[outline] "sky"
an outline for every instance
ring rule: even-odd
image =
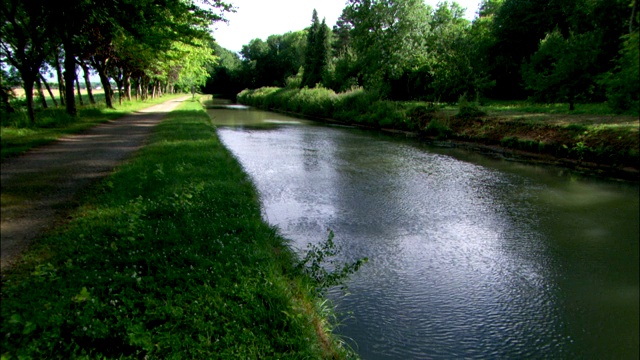
[[[229,0],[237,9],[236,13],[225,14],[230,23],[217,23],[213,34],[219,45],[234,52],[239,52],[243,46],[253,39],[258,38],[265,40],[271,35],[301,30],[310,25],[313,9],[317,10],[320,20],[325,19],[327,25],[332,28],[346,4],[346,0]],[[458,4],[467,9],[466,18],[473,19],[477,10],[480,0],[456,0]],[[425,0],[427,4],[435,7],[440,0]]]

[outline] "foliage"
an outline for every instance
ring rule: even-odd
[[[18,86],[20,84],[20,80],[13,67],[9,68],[8,71],[4,69],[4,65],[3,61],[0,61],[0,115],[2,115],[2,118],[8,117],[11,112],[12,114],[15,110],[11,104],[16,97],[13,88]]]
[[[44,237],[13,272],[3,273],[1,341],[3,358],[260,358],[345,358],[347,354],[327,331],[330,326],[315,310],[316,300],[306,287],[308,279],[295,270],[296,257],[276,231],[262,220],[256,191],[242,168],[217,138],[209,119],[197,102],[191,102],[169,115],[169,119],[159,125],[151,142],[131,161],[81,199],[82,204],[68,224]]]
[[[576,103],[602,103],[607,95],[613,106],[632,107],[634,86],[622,80],[636,77],[633,72],[638,62],[633,56],[637,40],[627,40],[637,26],[636,1],[625,0],[483,0],[473,22],[464,18],[464,9],[454,2],[444,1],[432,8],[419,0],[349,0],[330,34],[329,60],[321,78],[310,63],[304,65],[307,75],[314,73],[314,80],[308,80],[302,72],[301,86],[313,87],[318,83],[338,93],[344,93],[355,87],[362,87],[369,93],[381,98],[400,101],[420,101],[454,103],[462,94],[483,102],[488,98],[508,100],[523,100],[529,98],[533,101],[550,103],[567,102],[572,109]],[[243,68],[237,72],[240,83],[235,87],[253,89],[263,86],[292,86],[301,63],[287,72],[277,71],[279,63],[297,57],[281,53],[270,57],[255,55],[270,53],[262,40],[254,39],[243,51]],[[310,55],[319,43],[314,38],[321,27],[316,13],[305,36],[308,62],[315,57]],[[362,122],[375,124],[380,119],[362,118]],[[627,41],[626,49],[619,54],[623,41]],[[389,105],[380,112],[393,111]]]
[[[640,51],[638,45],[639,41],[638,31],[627,36],[619,57],[616,62],[616,68],[602,75],[601,83],[606,86],[607,92],[608,105],[615,111],[619,113],[625,112],[630,110],[637,115],[640,111],[640,82],[632,79],[640,79]]]
[[[430,31],[428,20],[430,15],[429,10],[422,0],[382,1],[350,0],[344,11],[344,18],[350,23],[351,31],[351,42],[357,58],[359,70],[362,74],[365,88],[386,96],[391,94],[390,80],[400,80],[409,69],[419,66],[427,56],[427,37]]]
[[[346,289],[345,282],[349,276],[357,272],[362,265],[369,261],[367,257],[359,259],[351,263],[341,264],[334,259],[340,253],[340,248],[335,244],[333,231],[329,230],[328,238],[318,245],[308,244],[308,249],[303,259],[301,259],[295,267],[308,276],[312,281],[314,288],[314,293],[320,296],[324,296],[329,289],[336,286],[340,286],[344,292]]]
[[[466,98],[466,96],[461,96],[458,103],[459,109],[458,113],[456,115],[457,118],[466,119],[474,118],[483,116],[487,115],[486,112],[480,109],[477,104],[469,102]]]
[[[328,59],[329,41],[329,30],[323,18],[322,24],[319,21],[317,11],[314,9],[312,16],[312,24],[308,31],[305,50],[304,65],[304,69],[300,85],[312,88],[322,83],[326,75]]]
[[[523,76],[528,89],[534,90],[534,100],[550,102],[565,101],[569,103],[570,110],[574,110],[574,105],[577,98],[587,98],[594,83],[594,66],[597,55],[597,45],[599,41],[597,34],[591,32],[577,35],[572,33],[566,40],[557,28],[545,37],[540,43],[539,49],[531,58],[530,62],[523,66]]]
[[[289,32],[283,35],[272,35],[268,37],[266,42],[260,39],[252,39],[248,45],[244,45],[240,53],[243,59],[240,78],[244,87],[253,88],[268,86],[283,86],[286,78],[296,74],[304,63],[304,53],[305,31],[298,31],[296,32]]]
[[[64,91],[64,101],[67,113],[74,117],[77,112],[74,93],[77,64],[90,64],[100,77],[102,85],[105,90],[107,107],[112,107],[110,78],[116,81],[121,100],[123,95],[130,99],[130,87],[132,80],[138,87],[137,95],[147,98],[147,90],[152,87],[152,97],[163,91],[172,92],[175,86],[186,88],[203,83],[207,76],[202,67],[212,60],[211,50],[206,48],[211,37],[209,27],[214,22],[223,20],[222,14],[233,9],[221,0],[186,1],[176,0],[125,1],[121,2],[72,0],[61,2],[34,0],[23,1],[7,0],[0,8],[0,22],[4,24],[0,31],[0,57],[5,58],[19,71],[27,97],[27,112],[31,121],[35,123],[32,94],[33,84],[39,77],[45,60],[54,59],[55,68],[59,75],[59,88]]]

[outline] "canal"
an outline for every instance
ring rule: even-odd
[[[265,219],[279,229],[297,251],[304,252],[308,244],[324,241],[330,228],[335,234],[335,241],[342,249],[338,261],[347,263],[366,256],[370,260],[348,281],[348,295],[334,289],[329,295],[341,316],[337,332],[363,359],[608,358],[639,358],[639,184],[581,176],[561,168],[512,162],[454,148],[433,147],[412,138],[347,127],[331,126],[238,106],[208,110],[222,140],[249,173],[260,194]]]

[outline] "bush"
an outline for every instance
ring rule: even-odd
[[[436,104],[432,103],[426,104],[428,105],[420,104],[414,105],[409,107],[406,111],[406,123],[409,130],[416,130],[425,129],[434,117],[437,110]]]
[[[483,110],[481,110],[477,104],[468,102],[465,96],[462,96],[458,102],[459,106],[459,111],[456,115],[457,118],[466,119],[476,118],[487,115]]]

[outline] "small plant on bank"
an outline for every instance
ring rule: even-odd
[[[475,103],[469,102],[463,94],[460,98],[458,102],[459,110],[455,117],[463,119],[468,119],[475,118],[487,115],[485,111],[481,110],[479,106]]]
[[[407,118],[408,126],[410,130],[422,129],[426,128],[433,118],[438,109],[434,103],[428,103],[427,105],[419,104],[412,106],[408,109],[406,114]]]
[[[357,260],[351,263],[341,264],[333,259],[339,254],[340,250],[333,241],[334,237],[333,231],[329,230],[328,239],[317,245],[308,244],[308,250],[305,256],[296,266],[298,270],[305,274],[312,280],[314,287],[314,292],[319,296],[323,296],[327,290],[338,285],[344,290],[346,290],[345,282],[349,276],[358,271],[360,267],[369,260],[365,257]],[[334,268],[329,271],[328,268]]]

